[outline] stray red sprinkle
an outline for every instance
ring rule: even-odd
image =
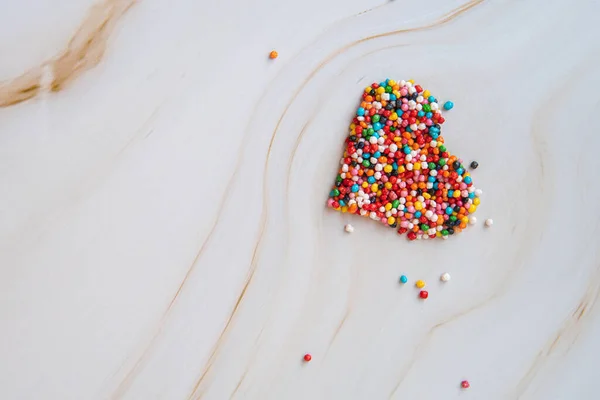
[[[305,354],[303,358],[305,362],[310,362],[312,360],[312,356],[309,354]]]
[[[428,292],[424,290],[420,291],[419,295],[421,299],[427,299],[428,297]]]
[[[463,380],[461,383],[461,387],[464,389],[468,389],[470,387],[470,383],[466,380]]]

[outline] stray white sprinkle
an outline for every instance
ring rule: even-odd
[[[493,219],[486,219],[485,224],[486,226],[490,227],[492,226],[494,222]]]
[[[355,232],[354,231],[354,227],[350,224],[346,224],[344,228],[346,232],[351,233]]]
[[[443,273],[440,277],[440,280],[444,282],[448,282],[451,278],[450,274],[446,272],[447,273]]]

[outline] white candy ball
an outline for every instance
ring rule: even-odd
[[[350,224],[346,224],[344,228],[347,233],[351,233],[354,232],[354,227]]]
[[[440,280],[444,282],[448,282],[451,278],[450,274],[446,272],[447,273],[443,273],[440,277]]]
[[[485,224],[485,225],[489,227],[493,225],[494,222],[493,219],[486,219]]]
[[[478,219],[474,216],[471,216],[469,219],[469,223],[472,225],[476,224],[477,220]]]

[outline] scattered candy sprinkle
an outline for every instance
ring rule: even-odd
[[[354,231],[354,227],[350,224],[346,224],[344,228],[346,232],[351,233],[355,232]]]
[[[269,57],[272,59],[274,59],[278,57],[278,52],[274,50],[270,52]]]
[[[445,106],[443,106],[445,110],[450,110],[454,107],[454,103],[452,101],[448,101],[443,105]]]
[[[493,219],[486,219],[485,224],[487,227],[491,227],[492,226],[494,222]]]
[[[406,284],[408,282],[408,278],[404,275],[401,275],[400,280],[400,281],[402,284]]]
[[[469,219],[469,224],[473,225],[476,224],[477,220],[478,219],[474,216],[471,216]]]
[[[438,237],[445,238],[466,228],[470,214],[474,213],[480,201],[471,177],[461,160],[448,152],[441,134],[441,125],[445,122],[436,99],[431,93],[412,81],[394,81],[387,78],[384,82],[370,84],[363,92],[362,101],[350,126],[350,132],[335,184],[329,195],[328,206],[334,209],[371,218],[398,230],[399,235],[406,233],[409,240],[434,238]]]
[[[417,280],[415,284],[416,287],[420,289],[424,287],[425,286],[425,282],[422,280]]]
[[[423,290],[421,291],[420,291],[419,295],[421,299],[427,299],[428,297],[428,292]]]
[[[461,387],[464,389],[468,389],[470,387],[470,383],[466,380],[463,380],[461,383]]]
[[[309,354],[305,354],[303,358],[305,362],[310,362],[312,360],[312,356]]]
[[[479,165],[477,161],[472,161],[470,165],[471,168],[473,169],[477,169]]]
[[[440,277],[440,280],[444,282],[448,282],[451,278],[450,274],[446,272],[447,273],[443,273]]]

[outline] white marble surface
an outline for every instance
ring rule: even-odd
[[[0,17],[0,339],[0,399],[328,399],[599,399],[600,289],[598,146],[600,33],[598,1],[456,1],[360,0],[276,2],[272,0],[215,2],[189,0],[21,1],[3,2]],[[481,223],[449,241],[409,242],[374,222],[329,211],[324,206],[337,166],[346,129],[364,85],[386,77],[415,80],[456,104],[443,127],[449,150],[481,163],[473,178],[484,191],[478,220],[493,217],[496,225],[486,230]],[[430,298],[422,303],[413,287],[398,285],[399,275],[428,280]],[[445,285],[437,279],[446,270],[453,278]],[[350,236],[342,228],[350,221],[357,230]],[[266,58],[272,48],[281,54],[274,62]],[[300,361],[306,351],[314,355],[311,364]],[[458,387],[467,378],[473,387],[465,392]]]

